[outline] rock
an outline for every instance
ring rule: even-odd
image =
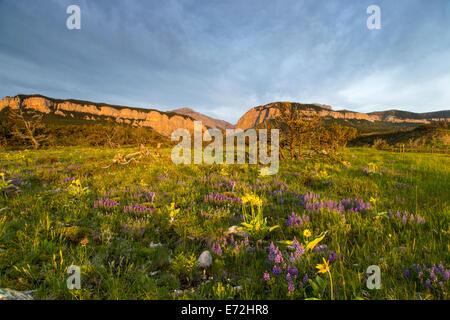
[[[212,256],[210,252],[206,250],[207,251],[202,252],[198,260],[199,262],[198,264],[200,267],[207,268],[212,265]]]
[[[162,246],[162,244],[160,243],[154,244],[152,241],[149,246],[149,248],[163,247]]]
[[[10,197],[16,196],[18,195],[22,192],[20,188],[16,186],[12,185],[6,186],[3,190],[9,198]]]
[[[399,122],[422,123],[430,123],[434,118],[423,117],[419,115],[417,119],[408,118],[400,116],[391,115],[390,111],[370,113],[362,113],[342,110],[338,111],[334,111],[330,106],[316,104],[286,103],[276,102],[261,106],[255,107],[251,109],[240,118],[236,124],[236,128],[245,130],[251,128],[253,128],[271,119],[276,118],[279,114],[279,108],[283,105],[293,106],[299,109],[301,114],[307,117],[317,114],[320,118],[324,117],[336,119],[349,119],[366,120],[372,122],[376,121]],[[443,117],[448,119],[448,115]]]
[[[184,291],[182,290],[176,289],[173,291],[175,295],[180,296],[178,295],[183,295]]]
[[[23,292],[17,291],[10,289],[4,288],[0,288],[0,300],[33,300],[33,297],[29,294],[33,291],[25,291]]]
[[[15,97],[6,97],[0,100],[0,111],[8,107],[14,110],[21,108],[38,112],[42,114],[50,114],[55,113],[62,116],[68,114],[78,113],[86,120],[94,121],[105,117],[110,119],[119,124],[125,123],[133,126],[150,127],[159,133],[166,136],[170,136],[174,129],[185,128],[193,132],[194,126],[194,119],[189,116],[161,111],[122,106],[112,106],[105,103],[98,103],[68,100],[60,100],[39,96],[29,96],[21,97],[17,96]],[[204,124],[202,128],[206,129]]]
[[[245,238],[249,236],[248,232],[244,230],[240,230],[238,226],[231,226],[225,233],[226,236],[231,236],[231,235],[240,237]]]
[[[241,286],[236,286],[232,288],[234,289],[234,290],[238,292],[239,292],[244,288]]]

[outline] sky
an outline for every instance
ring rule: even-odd
[[[70,98],[167,111],[187,106],[199,112],[234,123],[252,107],[278,101],[329,104],[336,110],[344,109],[365,112],[395,109],[422,112],[450,109],[450,0],[354,0],[157,0],[0,0],[0,97],[21,94],[38,94],[63,99]],[[81,30],[69,30],[66,25],[68,5],[79,5],[81,12]],[[381,11],[381,29],[367,29],[367,7],[378,4]]]

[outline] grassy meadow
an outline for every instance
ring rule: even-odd
[[[281,162],[279,172],[273,176],[259,176],[259,166],[243,165],[174,165],[170,160],[170,149],[165,150],[159,159],[144,158],[126,165],[113,164],[112,160],[117,153],[126,154],[137,152],[136,148],[116,149],[67,147],[35,151],[0,152],[1,187],[18,186],[0,194],[0,287],[32,292],[34,299],[449,299],[450,251],[450,155],[419,153],[396,153],[364,148],[349,148],[343,151],[344,162],[311,161]],[[81,290],[68,290],[66,269],[72,265],[81,267]],[[366,269],[372,265],[379,266],[381,288],[368,289]],[[212,254],[212,264],[206,268],[198,265],[198,258],[206,249]]]

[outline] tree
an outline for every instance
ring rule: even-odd
[[[42,115],[38,114],[34,114],[29,117],[25,116],[22,110],[18,109],[17,111],[10,108],[9,115],[9,119],[12,125],[11,134],[17,138],[26,142],[30,142],[35,150],[39,149],[42,143],[47,140],[45,133],[45,126],[42,122]]]
[[[291,158],[294,159],[298,157],[302,147],[306,142],[307,134],[319,126],[319,117],[316,113],[311,116],[306,115],[299,107],[294,104],[287,102],[283,102],[278,105],[278,115],[271,121],[269,126],[280,130],[280,146],[281,148],[280,153],[284,159],[283,149],[287,150],[290,154]]]

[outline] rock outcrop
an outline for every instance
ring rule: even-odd
[[[85,120],[89,120],[93,121],[101,119],[111,119],[117,123],[135,126],[150,127],[159,133],[166,136],[170,136],[173,131],[179,128],[185,128],[192,131],[194,119],[189,116],[168,112],[164,112],[153,110],[135,108],[83,101],[75,100],[62,100],[54,99],[38,95],[24,96],[6,97],[0,101],[0,111],[8,107],[14,109],[20,109],[26,112],[38,112],[44,114],[52,114],[64,117],[78,117]]]
[[[354,112],[345,110],[334,111],[330,106],[317,104],[306,104],[283,102],[291,104],[300,109],[305,116],[309,116],[316,114],[324,118],[355,120],[364,120],[372,122],[379,121],[383,121],[397,123],[414,123],[423,124],[435,121],[450,121],[450,111],[442,111],[426,113],[416,113],[393,110],[381,112],[365,113]],[[278,115],[281,102],[276,102],[267,105],[255,107],[251,109],[240,118],[236,127],[244,130],[255,127],[269,120],[274,118]]]

